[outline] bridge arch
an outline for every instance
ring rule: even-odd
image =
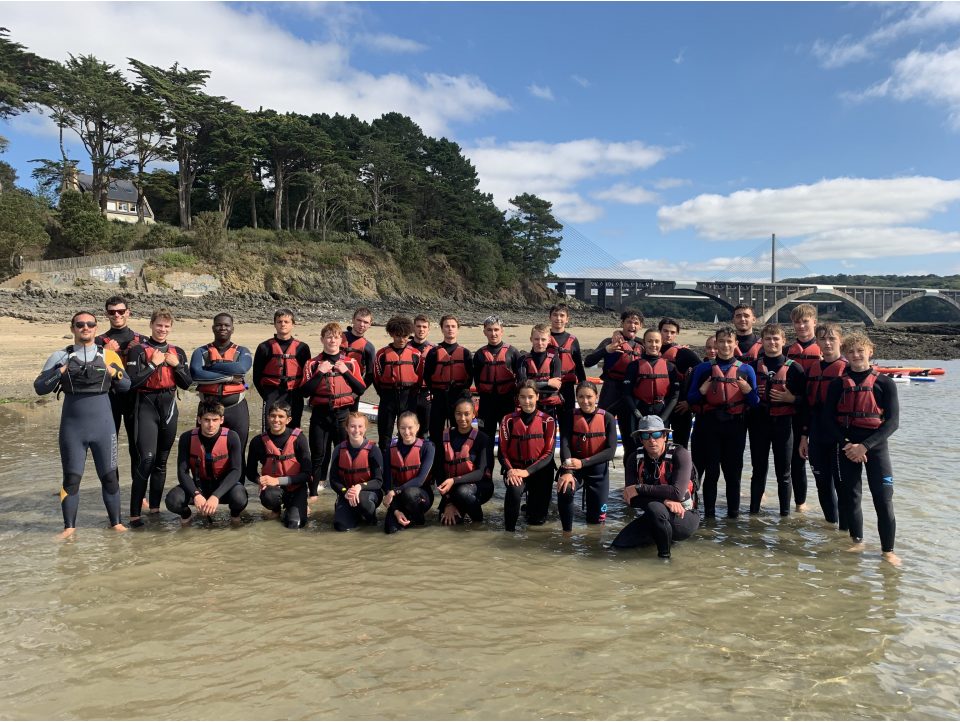
[[[760,320],[763,324],[775,317],[782,308],[801,299],[818,294],[830,295],[841,299],[847,302],[860,312],[868,326],[874,326],[879,321],[866,306],[852,296],[832,288],[822,287],[811,287],[802,289],[779,300],[774,305],[763,311]]]
[[[685,288],[683,292],[687,292],[703,296],[703,297],[714,301],[732,313],[735,306],[722,296],[716,294],[710,293],[700,289],[689,288]]]
[[[935,293],[928,293],[924,289],[915,293],[905,297],[893,305],[882,317],[881,321],[886,322],[901,308],[911,302],[926,298],[934,298],[945,303],[959,312],[960,312],[960,303],[953,298]]]

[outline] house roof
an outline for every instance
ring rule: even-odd
[[[108,188],[107,195],[109,200],[137,202],[137,192],[136,188],[131,181],[125,180],[111,180]],[[90,192],[92,189],[92,175],[81,173],[77,177],[78,183],[84,192]]]

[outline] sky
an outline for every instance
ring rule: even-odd
[[[826,273],[960,274],[960,3],[192,3],[0,3],[0,22],[15,40],[48,59],[88,53],[124,69],[129,56],[155,65],[210,69],[208,92],[225,96],[247,109],[354,114],[368,121],[395,110],[410,116],[428,134],[458,142],[478,170],[481,187],[506,211],[511,197],[529,191],[549,201],[566,230],[560,269],[573,274],[620,262],[644,278],[691,280],[770,278],[769,257],[762,251],[775,233],[780,246],[777,278]],[[0,124],[11,145],[2,158],[13,165],[29,188],[30,159],[57,156],[56,131],[47,117],[30,113]]]

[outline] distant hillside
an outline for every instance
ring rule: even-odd
[[[833,285],[879,286],[956,289],[960,287],[960,275],[940,276],[933,274],[911,276],[905,275],[871,275],[849,274],[838,274],[834,275],[810,276],[799,278],[786,278],[779,281],[785,283],[799,283]]]

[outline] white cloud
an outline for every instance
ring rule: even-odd
[[[395,35],[382,34],[362,34],[357,36],[357,42],[369,48],[383,52],[398,53],[418,53],[426,50],[427,46],[419,42],[407,38],[403,38]]]
[[[572,81],[578,85],[583,88],[587,88],[591,86],[590,81],[586,78],[579,75],[575,74],[570,76]]]
[[[790,247],[792,252],[805,260],[811,261],[831,259],[869,259],[877,257],[895,257],[960,252],[960,233],[938,231],[933,229],[897,226],[884,228],[843,228],[815,234]]]
[[[531,84],[527,89],[534,97],[545,100],[551,101],[556,100],[552,91],[548,86],[542,86],[535,84]]]
[[[659,190],[666,190],[678,187],[690,185],[691,183],[690,179],[671,178],[667,177],[656,180],[652,185]]]
[[[4,3],[2,24],[11,29],[11,38],[43,56],[63,60],[69,54],[92,54],[125,70],[128,56],[165,68],[177,61],[182,67],[211,69],[207,92],[225,96],[249,110],[263,106],[281,111],[345,113],[369,120],[394,110],[410,116],[430,135],[448,134],[451,124],[509,108],[509,103],[474,76],[427,73],[416,77],[395,73],[375,75],[351,66],[348,42],[320,42],[301,39],[268,18],[264,8],[255,4],[237,6],[212,3],[46,3],[40,13],[34,3]],[[320,16],[342,24],[341,33],[355,20],[355,12],[342,13],[336,3],[308,5],[305,22],[323,23]],[[149,28],[149,32],[114,32],[119,28]]]
[[[882,227],[916,222],[944,209],[951,203],[960,199],[960,180],[945,180],[929,177],[908,177],[891,179],[838,178],[780,189],[740,190],[727,196],[704,194],[677,205],[661,207],[658,212],[660,229],[666,231],[692,227],[703,237],[713,240],[725,240],[763,238],[775,233],[781,237],[796,237],[854,227]]]
[[[598,200],[606,200],[631,205],[637,205],[653,203],[659,201],[659,196],[655,193],[641,186],[632,186],[624,183],[620,183],[603,190],[593,193],[592,196]]]
[[[681,48],[678,54],[673,58],[672,62],[679,65],[683,63],[685,59],[686,48]]]
[[[572,223],[594,220],[602,215],[602,209],[586,200],[577,188],[580,183],[589,179],[619,176],[651,167],[667,156],[669,149],[648,145],[640,141],[612,142],[595,139],[582,139],[552,144],[540,141],[497,143],[493,140],[478,141],[473,147],[464,147],[464,153],[471,159],[478,171],[481,190],[492,194],[498,206],[505,210],[509,199],[519,193],[530,192],[552,202],[557,215]]]

